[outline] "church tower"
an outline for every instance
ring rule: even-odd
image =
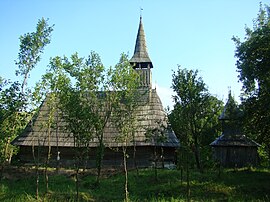
[[[146,43],[144,30],[142,21],[142,17],[140,15],[140,20],[139,27],[137,35],[135,47],[134,54],[130,60],[130,63],[137,72],[139,73],[141,81],[141,87],[145,88],[152,89],[152,75],[151,68],[153,68],[153,65],[148,54]]]

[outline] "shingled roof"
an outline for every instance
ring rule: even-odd
[[[148,101],[139,107],[136,113],[138,121],[137,129],[135,133],[135,140],[134,142],[136,146],[154,146],[155,144],[159,146],[170,147],[179,147],[179,142],[173,131],[169,129],[165,133],[166,139],[164,142],[156,143],[152,141],[148,141],[145,135],[146,131],[146,128],[155,128],[160,121],[166,119],[166,115],[163,109],[162,104],[156,90],[152,89],[147,96]],[[38,113],[34,119],[29,123],[24,132],[13,141],[12,145],[23,146],[48,146],[49,144],[46,124],[48,123],[49,106],[48,105],[48,97],[42,104]],[[67,125],[60,115],[62,113],[56,113],[54,118],[56,123],[54,127],[51,128],[50,142],[50,146],[65,147],[74,147],[74,139],[72,133],[65,129]],[[104,142],[106,147],[121,147],[125,143],[117,141],[118,132],[114,126],[113,122],[109,120],[106,126],[104,134]],[[98,147],[98,138],[93,138],[89,144],[89,147]],[[133,141],[128,144],[128,146],[133,146]]]
[[[222,135],[220,136],[214,141],[209,145],[214,147],[223,146],[245,146],[249,147],[252,146],[256,147],[260,146],[259,144],[252,140],[248,138],[243,134],[242,135],[241,124],[241,119],[243,115],[237,104],[231,94],[231,91],[229,91],[228,98],[228,100],[221,115],[220,115],[219,119],[222,123]]]
[[[148,67],[153,68],[153,65],[148,54],[146,43],[144,30],[142,21],[142,17],[140,17],[139,29],[138,30],[135,47],[134,54],[130,60],[130,62],[133,66],[134,64],[136,68],[146,68]]]
[[[252,140],[248,138],[244,135],[240,135],[230,136],[222,134],[222,135],[218,137],[215,141],[210,144],[211,146],[216,147],[221,146],[225,147],[230,146],[235,146],[252,147],[256,147],[260,146],[259,144]]]
[[[146,89],[147,93],[143,92],[143,95],[139,99],[140,104],[136,112],[137,122],[134,141],[129,142],[128,146],[150,146],[179,147],[179,142],[173,131],[168,126],[165,132],[165,141],[156,143],[154,140],[148,140],[146,133],[147,129],[152,129],[160,127],[161,120],[165,126],[166,124],[166,113],[164,112],[162,104],[156,90],[151,88],[151,69],[153,66],[148,54],[146,44],[144,31],[141,16],[136,42],[134,54],[130,61],[130,62],[133,67],[141,76],[143,89]],[[12,142],[14,145],[21,146],[36,146],[40,145],[44,146],[48,146],[49,144],[46,125],[48,122],[49,113],[48,96],[41,106],[38,113],[32,121],[28,125],[23,133]],[[51,128],[50,142],[50,146],[65,147],[74,147],[74,139],[72,133],[65,129],[67,124],[61,117],[61,112],[55,114],[54,119],[55,123],[53,128]],[[112,120],[108,120],[104,133],[104,143],[106,147],[121,147],[125,143],[117,141],[118,134],[119,134]],[[98,139],[94,137],[89,143],[89,147],[98,147]]]

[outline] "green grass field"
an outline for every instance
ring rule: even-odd
[[[227,169],[222,172],[219,177],[217,171],[206,171],[202,174],[194,170],[190,170],[191,201],[270,201],[270,171],[265,169],[245,169],[231,170]],[[186,201],[187,186],[186,179],[186,172],[183,173],[183,180],[181,181],[180,170],[158,170],[158,180],[155,181],[154,170],[150,169],[139,170],[139,175],[134,171],[129,171],[129,191],[130,201],[169,201],[173,202],[178,201]],[[124,201],[124,173],[118,172],[119,173],[107,171],[107,174],[103,177],[99,186],[95,186],[95,176],[90,171],[80,175],[80,184],[79,188],[80,192],[80,201]],[[38,201],[35,199],[36,181],[34,171],[25,174],[15,175],[12,178],[12,173],[2,179],[0,187],[0,201]],[[72,172],[64,172],[58,175],[52,170],[49,179],[49,187],[50,191],[45,196],[45,186],[44,177],[41,170],[39,185],[40,183],[39,191],[40,201],[75,201],[76,190],[75,183],[75,178]]]

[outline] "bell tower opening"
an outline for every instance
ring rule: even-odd
[[[150,58],[148,54],[146,43],[144,30],[142,20],[142,16],[140,16],[140,20],[139,27],[137,35],[134,53],[131,59],[130,58],[130,63],[137,72],[139,73],[140,77],[141,87],[145,87],[151,89],[152,89],[152,74],[151,70],[153,67],[153,65]]]

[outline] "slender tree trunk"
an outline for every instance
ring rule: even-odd
[[[183,184],[183,167],[181,165],[180,171],[181,185]]]
[[[4,172],[6,162],[7,152],[8,152],[9,140],[11,138],[8,138],[7,143],[6,141],[4,156],[3,162],[1,162],[0,181],[2,180]]]
[[[133,166],[136,170],[137,178],[139,175],[139,171],[137,163],[136,154],[136,145],[134,137],[134,134],[133,137]]]
[[[50,159],[51,155],[51,151],[50,138],[50,134],[51,132],[50,127],[49,125],[48,136],[48,149],[47,158],[45,164],[45,175],[46,189],[46,193],[50,192],[49,191],[49,183],[48,170],[48,166]]]
[[[8,139],[5,144],[4,157],[3,162],[1,162],[0,180],[1,181],[3,177],[4,170],[6,159],[8,148]]]
[[[6,163],[8,155],[8,150],[10,142],[10,138],[9,136],[6,142],[5,149],[4,158],[5,158],[4,160]]]
[[[163,170],[165,168],[164,161],[164,151],[162,146],[161,148],[161,156],[162,166]]]
[[[158,161],[157,152],[157,148],[155,143],[154,150],[154,165],[155,177],[155,181],[159,180],[158,179],[157,168],[157,159]]]
[[[12,158],[13,154],[13,148],[10,148],[10,151],[8,161],[9,166],[11,163]]]
[[[222,168],[221,167],[221,163],[219,161],[218,166],[218,177],[220,180],[221,176]]]
[[[76,201],[79,201],[79,166],[77,162],[76,171],[76,176],[75,174],[76,180]]]
[[[104,150],[103,137],[103,133],[101,137],[100,136],[99,145],[98,151],[97,162],[97,172],[98,170],[96,182],[98,184],[100,183],[100,179],[102,166],[102,162],[104,154]]]
[[[39,147],[38,145],[38,150],[37,159],[35,156],[35,148],[33,144],[32,147],[32,153],[35,164],[36,176],[36,200],[39,200]]]
[[[47,159],[45,165],[45,177],[46,189],[46,193],[50,192],[49,191],[49,181],[48,170],[49,158],[51,157],[47,157]]]
[[[5,150],[4,159],[5,157],[4,161],[8,161],[8,164],[10,164],[13,153],[13,150],[12,150],[9,152],[8,153],[10,143],[11,137],[9,136],[6,143],[5,148]],[[12,134],[15,135],[15,130],[16,124],[14,124],[12,128]],[[15,116],[15,120],[18,119],[18,113],[16,112]]]
[[[27,67],[27,71],[24,76],[23,82],[21,88],[21,92],[24,97],[24,89],[27,83],[28,75],[30,67]]]
[[[4,170],[4,166],[2,162],[1,164],[1,169],[0,173],[1,171],[0,176],[0,183],[2,181]]]
[[[270,169],[270,146],[266,146],[267,153],[268,157],[268,166]]]
[[[128,177],[127,162],[127,146],[123,146],[122,151],[123,149],[123,161],[124,165],[125,179],[125,202],[128,202],[129,200],[128,185]]]
[[[186,169],[187,177],[186,175],[187,179],[187,201],[189,202],[190,200],[191,191],[190,188],[190,180],[189,165],[189,156],[187,151],[186,160],[186,167],[187,165]]]
[[[74,137],[74,147],[76,151],[75,152],[76,163],[75,164],[76,168],[75,179],[76,184],[75,182],[76,190],[76,201],[78,202],[79,200],[79,169],[80,159],[80,155],[81,155],[78,150],[80,147],[80,143],[79,139],[74,136],[73,139]]]
[[[36,200],[39,200],[39,167],[37,164],[36,169]]]
[[[196,162],[197,170],[198,168],[201,173],[203,172],[200,160],[200,154],[198,142],[197,138],[193,138],[195,139],[194,144],[194,153]]]
[[[179,151],[179,155],[177,159],[178,159],[177,164],[179,167],[180,165],[180,181],[182,186],[183,182],[183,166],[184,162],[183,157],[183,150],[179,150],[181,149],[177,150]]]
[[[134,142],[133,149],[133,166],[136,170],[137,177],[139,174],[139,172],[137,164],[136,155],[136,146]]]
[[[133,130],[132,135],[132,137],[133,141],[132,139],[133,143],[133,168],[136,169],[136,174],[138,178],[139,175],[139,171],[137,163],[136,152],[136,144],[135,137],[135,133]]]

